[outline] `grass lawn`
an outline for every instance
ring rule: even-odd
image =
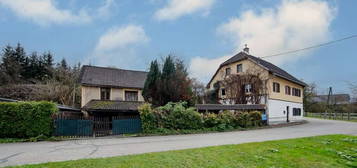
[[[123,156],[107,158],[91,159],[86,159],[73,161],[57,162],[33,165],[20,166],[20,167],[39,168],[37,167],[56,168],[76,167],[81,168],[100,168],[108,167],[112,168],[143,167],[185,167],[189,168],[194,167],[235,167],[233,168],[242,167],[294,167],[299,168],[303,167],[310,168],[322,168],[329,167],[333,168],[344,167],[357,167],[357,136],[337,135],[330,135],[328,136],[321,136],[295,139],[263,142],[234,145],[228,145],[202,148],[174,151],[163,152],[135,155]]]

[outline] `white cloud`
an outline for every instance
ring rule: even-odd
[[[209,11],[215,0],[168,0],[168,2],[165,7],[162,8],[155,12],[155,13],[154,17],[158,20],[174,20],[182,16],[199,12],[201,12],[204,14],[208,14]]]
[[[57,24],[68,23],[84,23],[92,21],[89,15],[83,10],[79,11],[77,15],[68,10],[58,9],[55,5],[54,1],[50,0],[0,0],[0,4],[11,9],[18,16],[27,19],[29,19],[41,25],[45,25],[53,23]]]
[[[215,72],[221,63],[230,58],[231,56],[232,55],[227,55],[225,56],[219,57],[217,58],[209,59],[201,57],[196,57],[191,60],[189,67],[190,74],[191,76],[199,79],[205,81],[209,80],[209,79]]]
[[[30,20],[38,24],[42,25],[59,24],[63,24],[67,23],[76,24],[89,23],[95,18],[107,17],[110,13],[110,9],[114,4],[114,0],[105,0],[105,3],[97,9],[93,11],[89,12],[85,8],[81,9],[76,13],[70,10],[66,9],[62,9],[58,8],[56,4],[57,4],[55,0],[0,0],[0,5],[8,8],[15,13],[18,17]],[[94,14],[88,14],[90,13],[96,13]]]
[[[128,26],[120,27],[116,27],[112,28],[103,35],[100,37],[99,42],[98,42],[96,47],[96,51],[107,51],[119,49],[127,47],[127,46],[139,43],[144,43],[148,41],[149,39],[146,34],[144,30],[141,26],[133,25],[126,25]]]
[[[111,15],[112,11],[111,11],[112,9],[115,5],[115,1],[113,0],[105,0],[104,4],[100,8],[99,7],[97,11],[98,13],[98,17],[109,17]]]
[[[227,22],[218,27],[217,32],[229,42],[233,44],[234,50],[231,56],[240,51],[245,44],[249,45],[251,54],[259,57],[279,53],[290,50],[297,49],[324,42],[329,39],[330,35],[329,27],[334,17],[335,11],[327,2],[314,0],[285,0],[275,8],[266,8],[259,11],[248,10],[241,13],[239,17],[232,18]],[[207,76],[212,76],[219,64],[223,62],[222,57],[213,59],[220,62],[213,64],[204,64],[213,60],[201,58],[201,61],[196,61],[197,58],[192,59],[191,63],[191,67],[202,66],[201,63],[207,66],[214,67],[207,71],[207,68],[201,69],[191,69],[191,74],[207,74],[202,76],[196,76],[203,80],[208,81]],[[292,62],[310,54],[310,52],[302,52],[297,54],[267,58],[267,60],[276,64],[281,65],[285,63]]]
[[[139,45],[147,43],[150,40],[142,26],[136,25],[127,25],[120,27],[114,27],[110,29],[104,34],[100,37],[93,52],[91,57],[86,62],[93,61],[97,64],[106,66],[116,64],[125,67],[130,64],[132,65],[137,63],[139,59],[137,59],[136,54],[136,49]]]

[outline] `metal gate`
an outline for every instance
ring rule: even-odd
[[[92,119],[94,124],[93,125],[93,132],[95,137],[104,136],[112,135],[110,134],[112,133],[111,126],[112,124],[109,117],[93,117],[93,119]]]
[[[95,117],[93,116],[89,117],[77,116],[73,116],[57,115],[54,120],[54,136],[69,136],[73,137],[92,136],[98,137],[101,136],[115,135],[133,133],[137,133],[141,132],[141,119],[137,116],[125,117],[121,116],[109,117]]]
[[[138,133],[141,132],[141,121],[139,117],[124,117],[116,116],[118,117],[113,117],[112,122],[112,126],[113,126],[112,130],[113,135],[124,134],[134,133]]]
[[[82,117],[76,117],[70,116],[72,117],[60,115],[56,117],[56,119],[54,121],[54,128],[55,126],[54,135],[57,136],[91,136],[93,133],[93,124],[92,120]]]

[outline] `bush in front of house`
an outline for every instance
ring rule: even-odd
[[[43,101],[39,102],[0,102],[0,138],[28,138],[42,136],[50,136],[53,130],[53,124],[52,115],[59,111],[54,103]]]
[[[243,112],[235,113],[228,111],[224,111],[218,114],[213,113],[199,114],[195,109],[191,107],[187,107],[187,103],[183,102],[175,103],[170,102],[164,106],[154,108],[149,104],[145,104],[140,107],[139,108],[140,115],[142,123],[143,133],[161,133],[165,134],[174,133],[178,133],[195,132],[195,130],[221,131],[234,129],[237,128],[245,128],[257,126],[260,126],[261,120],[261,113],[257,111],[249,112]]]

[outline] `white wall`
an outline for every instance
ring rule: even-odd
[[[268,106],[267,113],[269,117],[268,120],[269,120],[269,124],[279,123],[286,122],[287,116],[287,106],[289,106],[289,120],[291,121],[302,120],[304,111],[303,108],[303,104],[301,103],[297,103],[279,100],[272,99],[268,99],[267,108]],[[300,108],[301,110],[301,116],[293,116],[293,108]],[[284,113],[285,110],[285,115]]]

